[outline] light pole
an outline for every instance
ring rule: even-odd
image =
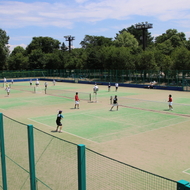
[[[147,42],[146,37],[146,31],[151,28],[153,28],[153,24],[151,24],[147,22],[144,23],[144,22],[140,23],[139,23],[135,25],[137,30],[142,30],[143,32],[143,37],[142,35],[143,41],[143,50],[145,50],[146,46],[146,40]]]
[[[65,41],[69,41],[69,52],[71,52],[71,43],[74,39],[75,41],[75,37],[70,35],[66,36],[63,37],[67,40]]]

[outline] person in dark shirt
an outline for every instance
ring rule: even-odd
[[[57,115],[56,122],[57,126],[56,131],[57,133],[58,129],[61,134],[62,131],[62,125],[61,120],[65,117],[62,115],[62,111],[59,111]],[[60,128],[61,129],[59,129],[59,128]]]
[[[117,96],[116,94],[113,100],[113,104],[110,110],[111,112],[114,106],[117,106],[117,112],[118,110],[118,101]]]

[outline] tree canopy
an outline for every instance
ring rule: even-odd
[[[183,32],[179,32],[175,29],[169,29],[164,33],[156,37],[154,42],[150,32],[146,31],[147,46],[145,51],[143,51],[141,38],[142,34],[142,30],[137,30],[133,24],[131,27],[123,29],[117,33],[114,39],[102,36],[96,36],[86,35],[80,44],[82,48],[74,48],[70,53],[64,43],[50,37],[33,37],[32,41],[25,49],[17,45],[11,53],[9,52],[8,43],[9,37],[4,30],[0,29],[0,66],[1,70],[8,69],[22,70],[31,69],[104,69],[147,70],[156,70],[160,71],[170,69],[190,69],[190,39],[186,40],[185,34]]]

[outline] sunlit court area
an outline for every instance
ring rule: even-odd
[[[160,182],[150,177],[146,183],[143,176],[152,175],[157,178],[160,177],[164,180],[171,180],[172,185],[163,185],[162,189],[176,189],[175,182],[182,179],[188,181],[190,173],[189,156],[189,144],[190,103],[189,92],[153,89],[118,87],[117,92],[113,83],[110,88],[106,85],[97,84],[98,90],[96,94],[93,92],[94,84],[86,84],[63,82],[48,80],[39,80],[39,85],[36,85],[36,79],[32,79],[32,84],[28,81],[10,83],[10,91],[9,96],[5,88],[5,84],[1,83],[0,99],[1,98],[0,110],[3,115],[4,127],[5,151],[9,184],[16,185],[20,188],[27,189],[29,182],[29,164],[26,157],[28,157],[27,132],[27,125],[31,125],[35,128],[34,135],[34,150],[36,169],[36,174],[39,189],[62,189],[59,187],[64,187],[64,189],[77,189],[76,154],[77,145],[85,145],[87,150],[86,155],[86,181],[88,189],[127,189],[126,187],[133,189],[138,189],[136,186],[142,185],[140,189],[160,189]],[[62,134],[56,131],[56,116],[61,109],[63,117],[62,122]],[[79,105],[79,109],[75,109],[75,95],[77,91],[80,100]],[[170,110],[168,104],[168,98],[171,93],[173,100],[173,110]],[[118,111],[115,105],[110,112],[115,95],[118,99]],[[17,173],[17,182],[14,184],[15,172]],[[61,172],[58,178],[56,172]],[[45,89],[45,83],[48,83]]]

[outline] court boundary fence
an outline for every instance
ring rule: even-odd
[[[9,183],[11,183],[11,179],[7,180],[8,178],[7,173],[6,164],[6,159],[11,157],[8,154],[7,156],[5,146],[6,140],[4,137],[4,128],[8,127],[10,126],[4,126],[4,119],[9,120],[15,124],[19,124],[24,126],[27,128],[28,150],[28,157],[29,169],[23,168],[29,175],[30,187],[29,189],[34,190],[38,190],[38,182],[42,182],[41,181],[36,174],[35,147],[34,145],[35,141],[34,130],[37,130],[42,135],[51,136],[51,138],[57,139],[61,142],[65,142],[72,146],[77,148],[74,154],[77,158],[77,167],[75,172],[78,173],[77,185],[76,189],[80,190],[93,189],[119,189],[124,190],[128,189],[145,190],[159,189],[166,190],[185,190],[190,189],[190,183],[184,180],[181,180],[177,182],[173,180],[151,173],[138,168],[113,159],[87,148],[82,144],[75,144],[71,142],[55,137],[36,128],[32,125],[23,124],[4,115],[0,112],[0,140],[1,162],[1,173],[2,179],[0,182],[0,188],[4,190],[9,189]],[[46,189],[54,189],[45,184]],[[13,164],[18,164],[14,161],[13,159]],[[17,176],[17,178],[22,178],[22,176]],[[63,181],[65,176],[61,176]],[[60,164],[57,164],[57,167],[60,167]]]
[[[20,71],[10,70],[0,71],[0,78],[7,78],[10,83],[13,78],[15,81],[19,78],[34,78],[53,79],[57,81],[61,81],[61,80],[79,83],[83,82],[88,83],[111,83],[111,85],[117,82],[117,83],[133,87],[141,87],[146,88],[150,83],[155,82],[154,87],[160,89],[164,89],[168,87],[172,87],[172,89],[184,91],[190,91],[190,70],[166,70],[162,71],[156,70],[111,70],[89,69],[60,69],[55,70],[51,69],[47,70],[42,70],[30,70]]]

